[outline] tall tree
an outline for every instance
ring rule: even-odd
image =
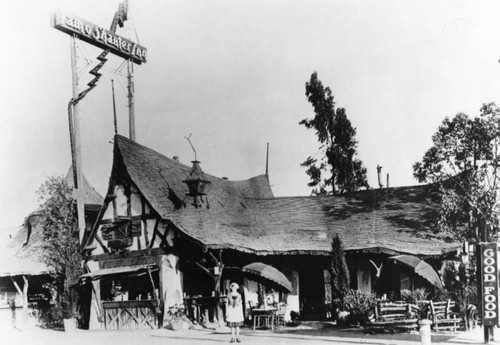
[[[42,209],[40,219],[40,224],[43,231],[43,257],[45,262],[51,270],[52,274],[55,279],[54,287],[57,292],[57,301],[65,313],[64,317],[71,317],[73,307],[70,297],[70,287],[78,281],[78,277],[82,274],[81,259],[79,248],[79,239],[76,212],[76,205],[73,196],[73,190],[62,177],[49,177],[47,181],[42,184],[38,191],[40,197]]]
[[[453,119],[445,118],[432,138],[433,144],[424,155],[421,161],[415,163],[413,167],[414,177],[420,182],[431,182],[439,185],[442,199],[440,213],[439,226],[441,230],[450,232],[462,239],[485,239],[485,233],[479,229],[492,228],[490,234],[495,237],[499,222],[500,210],[498,200],[500,189],[500,157],[499,153],[500,137],[500,109],[493,103],[483,104],[478,117],[472,118],[465,114],[459,112]]]
[[[324,86],[318,78],[316,71],[311,76],[310,81],[306,83],[306,95],[314,110],[315,116],[310,119],[304,119],[298,123],[315,131],[320,143],[321,159],[309,157],[300,165],[306,167],[306,173],[310,178],[308,186],[313,187],[312,194],[317,195],[340,194],[347,192],[355,191],[368,186],[366,175],[366,169],[360,160],[356,158],[357,150],[356,130],[348,119],[344,108],[335,108],[334,97],[330,88]]]
[[[350,285],[350,278],[342,242],[337,233],[332,241],[331,263],[330,268],[332,300],[336,302],[337,304],[341,304],[346,294],[348,293]]]

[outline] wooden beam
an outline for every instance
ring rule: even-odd
[[[221,266],[221,262],[217,259],[211,251],[208,252],[212,259],[213,259],[217,266]]]
[[[213,279],[215,280],[215,275],[210,272],[210,270],[205,267],[201,264],[199,262],[195,261],[195,264],[199,267]]]
[[[11,275],[10,277],[9,277],[15,287],[17,291],[21,296],[23,295],[23,291],[20,288],[18,284]]]
[[[144,197],[141,195],[140,194],[141,206],[141,213],[143,218],[142,221],[144,227],[144,231],[145,247],[148,248],[149,246],[149,242],[147,224],[147,218],[144,217],[148,216],[145,214],[146,208]]]
[[[116,219],[118,215],[117,213],[116,198],[112,199],[113,214],[113,218]]]
[[[105,201],[109,201],[115,199],[116,197],[116,195],[114,194],[107,194],[105,198]]]
[[[103,254],[91,255],[88,260],[100,261],[104,261],[118,259],[130,258],[134,257],[155,256],[163,255],[167,254],[172,253],[172,249],[158,248],[149,248],[147,249],[143,249],[139,251],[133,251],[119,252],[111,254]]]
[[[160,220],[159,222],[159,218],[156,218],[155,226],[154,227],[153,232],[153,236],[151,242],[149,246],[149,248],[153,248],[154,244],[157,234],[157,230]]]

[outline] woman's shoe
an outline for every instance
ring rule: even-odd
[[[236,338],[236,340],[239,344],[241,341],[241,339],[240,338]]]
[[[235,341],[234,337],[233,339],[230,340],[230,343],[234,343]]]

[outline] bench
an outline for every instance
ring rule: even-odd
[[[396,331],[409,331],[418,329],[418,315],[419,309],[417,305],[405,303],[378,302],[374,312],[374,319],[368,323],[368,328],[372,330],[388,330],[393,332]]]
[[[460,315],[460,313],[456,312],[457,302],[449,300],[441,302],[436,302],[430,301],[430,310],[429,317],[433,324],[433,329],[436,331],[445,330],[456,331],[463,327],[463,321]]]

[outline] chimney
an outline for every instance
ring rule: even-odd
[[[268,170],[269,166],[269,143],[267,143],[266,161],[266,163],[265,175],[268,175],[269,169]]]
[[[378,165],[377,164],[377,168],[378,180],[379,188],[383,188],[382,180],[381,175],[382,166]]]
[[[387,173],[386,178],[386,186],[388,189],[390,185],[389,184],[389,173]]]

